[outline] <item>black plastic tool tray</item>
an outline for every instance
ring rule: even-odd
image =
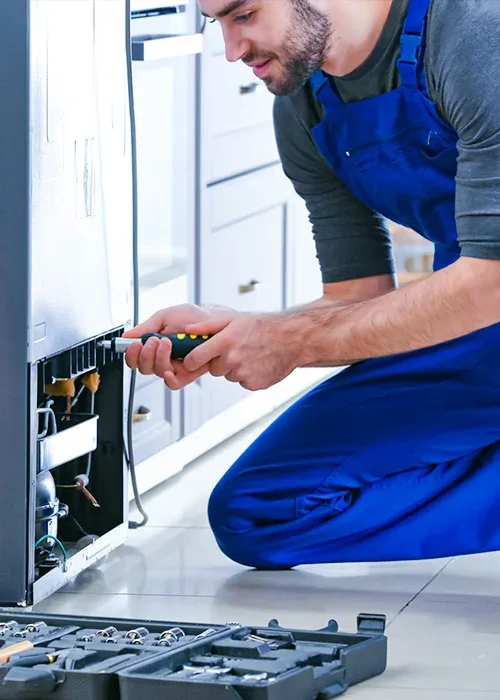
[[[0,624],[12,621],[18,622],[19,626],[0,636],[0,655],[9,646],[28,639],[35,644],[34,648],[12,657],[14,663],[33,654],[61,654],[62,658],[49,665],[41,664],[30,667],[15,667],[10,663],[0,664],[0,700],[15,700],[22,698],[45,700],[56,697],[60,700],[120,700],[117,671],[143,660],[151,659],[194,643],[195,636],[213,629],[214,639],[229,630],[228,626],[191,623],[149,621],[132,619],[115,619],[68,616],[27,614],[14,611],[8,614],[0,613]],[[106,637],[88,642],[80,639],[113,626],[121,635],[119,639],[110,643]],[[124,637],[125,632],[145,626],[151,634],[143,639],[141,644],[133,644]],[[179,627],[185,634],[175,641],[173,633],[169,637],[170,646],[154,646],[161,633]],[[39,632],[28,633],[21,637],[14,635],[30,624],[42,622],[48,626]],[[53,635],[47,642],[42,642],[46,634]],[[63,657],[68,651],[73,652],[67,657]]]
[[[358,615],[357,633],[340,633],[336,622],[332,619],[324,629],[316,631],[281,628],[275,619],[263,628],[231,624],[226,626],[205,624],[27,614],[13,612],[8,614],[0,613],[0,624],[12,620],[19,622],[21,630],[29,623],[42,622],[48,625],[42,631],[27,634],[25,638],[44,643],[12,658],[9,663],[0,664],[0,700],[15,700],[22,698],[44,700],[55,697],[62,700],[184,700],[329,700],[342,694],[351,686],[383,673],[387,662],[387,642],[384,615]],[[12,666],[20,659],[44,652],[63,655],[53,663],[26,667]],[[113,642],[80,639],[111,626],[120,633]],[[171,647],[154,646],[161,632],[179,627],[185,634],[177,639],[175,634],[168,635]],[[123,636],[128,631],[142,627],[149,631],[140,644],[133,644]],[[0,638],[0,657],[6,647],[23,639],[13,636],[15,629]],[[46,633],[53,633],[55,638],[42,639]],[[209,630],[209,636],[194,639]]]
[[[231,630],[217,639],[206,639],[167,655],[150,659],[118,672],[120,680],[120,696],[122,700],[137,700],[141,695],[154,700],[329,700],[342,694],[352,685],[366,680],[383,672],[387,662],[387,639],[384,635],[386,617],[375,615],[359,615],[357,634],[338,633],[338,624],[333,619],[324,630],[314,631],[281,628],[276,620],[270,621],[268,628],[242,627]],[[220,676],[217,669],[225,669]]]

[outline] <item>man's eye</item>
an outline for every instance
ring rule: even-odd
[[[211,24],[216,23],[217,20],[214,18],[212,19],[210,19],[209,22]]]
[[[252,12],[237,16],[234,19],[234,21],[239,22],[247,22],[251,17],[253,13]]]

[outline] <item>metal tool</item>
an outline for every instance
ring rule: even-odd
[[[41,622],[31,623],[26,625],[25,630],[26,632],[33,633],[39,633],[41,630],[48,629],[48,626],[46,622],[40,621]]]
[[[176,642],[180,640],[186,634],[182,629],[177,627],[178,628],[173,628],[165,631],[160,634],[159,640],[171,640],[172,642]]]
[[[268,644],[269,640],[260,636],[252,634],[249,634],[244,637],[244,641],[255,641],[255,642]]]
[[[219,631],[213,628],[210,628],[194,637],[194,641],[210,636],[217,633]]]
[[[19,626],[17,622],[15,621],[8,621],[10,622],[2,623],[0,625],[0,635],[3,636]]]
[[[95,639],[96,635],[95,633],[91,633],[93,634],[86,635],[80,636],[82,637],[77,637],[77,641],[85,642],[86,643],[91,642]]]
[[[258,681],[269,680],[273,680],[271,679],[270,679],[267,673],[262,673],[258,674],[247,674],[243,675],[243,680]]]
[[[149,636],[149,630],[144,627],[138,627],[140,628],[130,630],[126,633],[125,638],[133,640],[142,639]]]
[[[99,342],[99,347],[118,353],[125,353],[130,346],[136,342],[146,343],[149,338],[154,337],[161,339],[168,338],[172,344],[171,355],[172,359],[184,359],[187,354],[210,338],[209,335],[198,336],[181,333],[167,335],[163,335],[155,333],[149,333],[137,338],[125,338],[119,337]]]
[[[12,636],[16,638],[25,638],[28,633],[26,629],[22,629],[15,632],[14,632]]]
[[[226,675],[232,673],[232,669],[229,667],[220,667],[202,666],[198,666],[184,665],[182,669],[183,672],[189,673],[193,676],[204,674],[214,675],[212,676]]]
[[[153,643],[153,646],[157,646],[168,647],[172,646],[173,642],[171,640],[167,639],[159,639]]]
[[[114,627],[110,626],[108,627],[98,631],[96,634],[97,638],[106,638],[114,636],[118,634],[118,630]]]

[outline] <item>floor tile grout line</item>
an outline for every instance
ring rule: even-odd
[[[430,580],[425,583],[412,597],[396,614],[390,621],[388,624],[388,626],[394,622],[399,615],[413,603],[417,599],[420,594],[424,592],[427,587],[431,585],[438,576],[450,565],[454,558],[453,556],[450,560],[443,564],[443,566],[432,576]]]
[[[167,594],[159,593],[129,593],[113,593],[93,591],[92,592],[74,591],[60,591],[59,594],[67,596],[115,596],[137,598],[135,597],[151,598],[149,597],[164,598],[182,598],[213,599],[223,602],[217,594],[202,594],[188,593],[190,594],[174,593]],[[296,601],[296,596],[281,596],[276,600],[285,601]],[[399,614],[400,610],[396,610],[388,613],[395,616]]]

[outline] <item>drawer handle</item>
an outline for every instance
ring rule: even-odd
[[[245,85],[240,86],[239,91],[241,95],[249,94],[259,92],[264,92],[265,86],[261,83],[256,82],[252,82],[251,84]]]
[[[152,414],[151,410],[144,406],[140,406],[137,412],[133,413],[133,423],[139,423],[144,422],[150,420]]]
[[[257,290],[260,285],[260,282],[252,279],[248,284],[239,285],[239,293],[242,294],[248,293]]]

